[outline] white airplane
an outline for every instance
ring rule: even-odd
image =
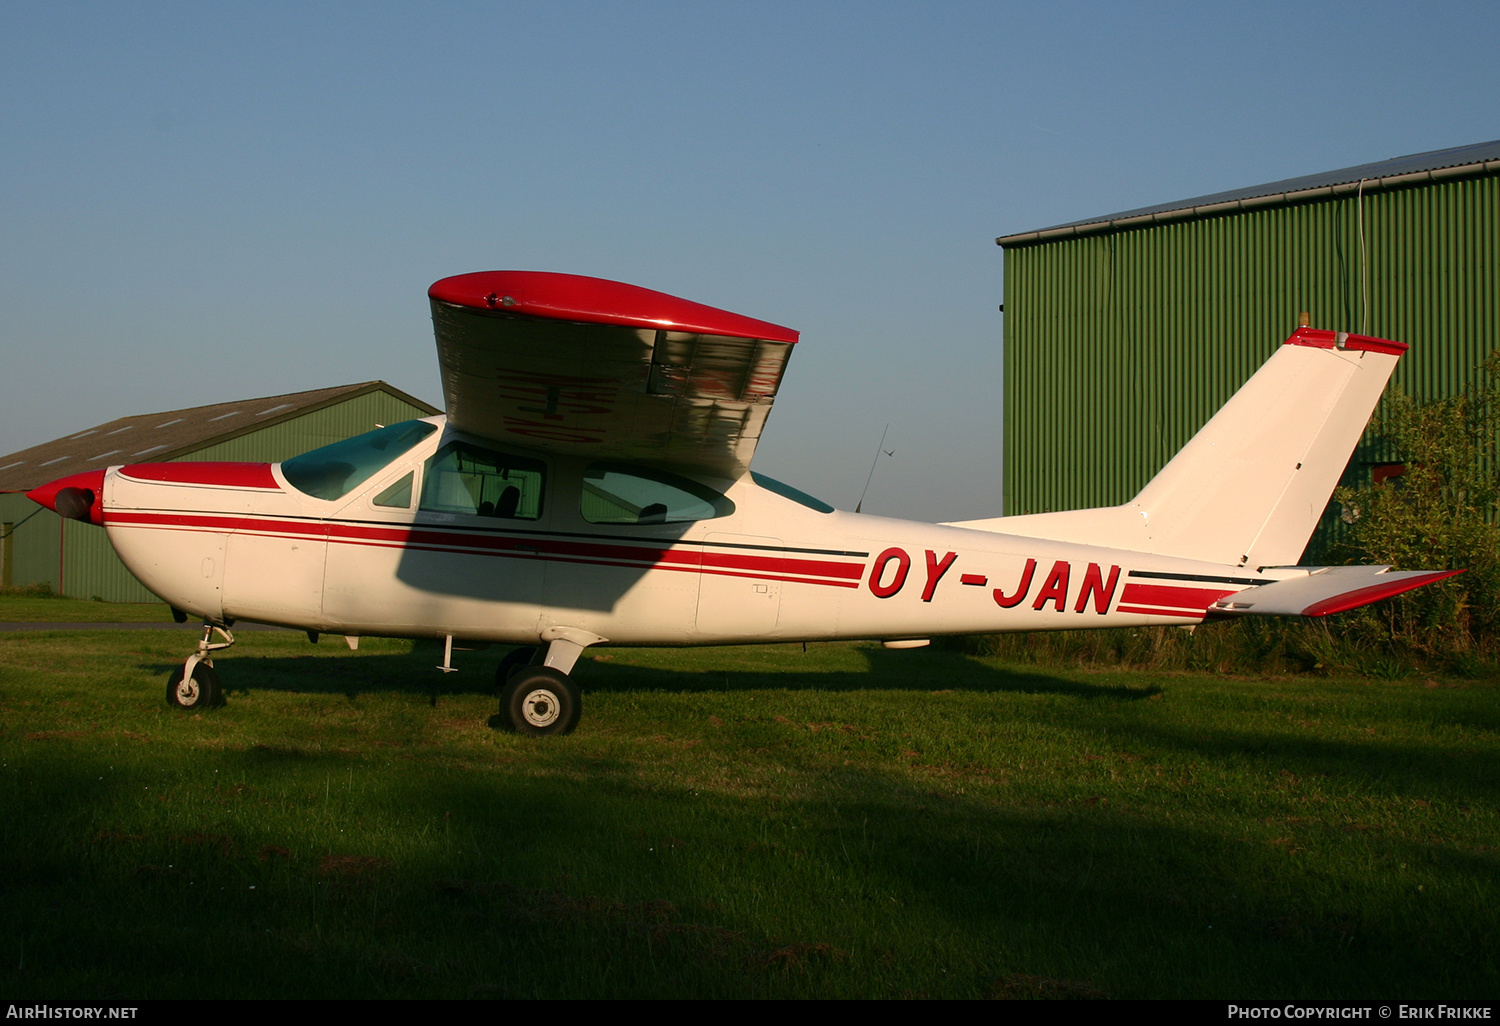
[[[1114,507],[933,525],[842,511],[749,468],[798,332],[623,283],[556,273],[495,271],[444,278],[429,289],[448,415],[393,424],[276,464],[206,462],[123,465],[66,477],[28,493],[61,515],[102,525],[127,568],[177,612],[203,619],[204,638],[168,682],[167,701],[185,709],[223,701],[211,654],[234,643],[228,628],[241,619],[339,635],[443,639],[446,671],[455,645],[502,643],[524,646],[499,666],[502,721],[527,734],[567,733],[577,725],[582,701],[569,673],[591,645],[698,645],[875,638],[894,648],[919,647],[934,635],[1187,624],[1246,614],[1321,616],[1357,607],[1460,572],[1394,572],[1386,566],[1295,567],[1405,344],[1350,334],[1300,328],[1131,502]]]

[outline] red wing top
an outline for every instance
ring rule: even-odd
[[[670,464],[735,478],[747,468],[798,333],[787,328],[620,282],[549,272],[497,271],[461,275],[437,281],[429,290],[449,422],[458,430],[516,446],[570,454]]]

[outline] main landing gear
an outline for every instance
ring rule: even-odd
[[[568,675],[548,665],[540,657],[543,649],[523,646],[503,658],[496,670],[496,683],[500,698],[500,712],[497,725],[522,733],[533,735],[564,734],[574,730],[581,713],[581,696]]]
[[[171,707],[187,710],[216,708],[225,704],[222,688],[209,656],[210,652],[227,648],[234,644],[234,638],[226,628],[205,624],[203,637],[198,643],[196,652],[186,660],[182,666],[170,672],[167,679],[166,700]],[[215,631],[222,637],[222,641],[212,641]]]
[[[516,732],[535,736],[570,733],[577,725],[582,709],[581,695],[568,675],[544,665],[523,667],[511,676],[500,692],[500,714]]]
[[[551,628],[543,633],[544,647],[518,649],[508,654],[497,667],[496,681],[500,696],[499,714],[491,723],[519,733],[536,736],[568,734],[576,728],[582,709],[581,693],[568,675],[585,647],[607,640],[599,636],[571,628]]]

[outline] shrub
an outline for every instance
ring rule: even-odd
[[[1500,616],[1500,482],[1497,478],[1497,439],[1500,435],[1500,353],[1487,359],[1468,388],[1455,397],[1421,402],[1398,390],[1386,399],[1373,425],[1377,434],[1405,463],[1405,474],[1383,484],[1339,489],[1334,496],[1347,530],[1330,551],[1341,562],[1390,564],[1398,569],[1464,569],[1467,573],[1367,608],[1348,618],[1346,627],[1368,642],[1379,642],[1445,661],[1469,654],[1494,657]]]
[[[49,582],[39,582],[26,585],[16,586],[0,586],[0,596],[8,596],[32,598],[59,598],[64,597],[55,592]]]

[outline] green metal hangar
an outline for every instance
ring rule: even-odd
[[[1405,157],[1000,237],[1004,253],[1004,506],[1007,514],[1114,505],[1128,501],[1292,332],[1305,312],[1313,327],[1386,337],[1411,344],[1393,379],[1419,399],[1454,395],[1500,340],[1500,140]],[[1344,481],[1356,481],[1375,453],[1359,451]]]
[[[24,492],[67,475],[119,464],[208,460],[279,462],[298,454],[391,423],[433,415],[441,411],[379,380],[365,383],[124,418],[0,458],[0,584],[11,588],[44,583],[60,594],[113,601],[155,601],[117,559],[103,531],[89,524],[67,520],[27,499]]]

